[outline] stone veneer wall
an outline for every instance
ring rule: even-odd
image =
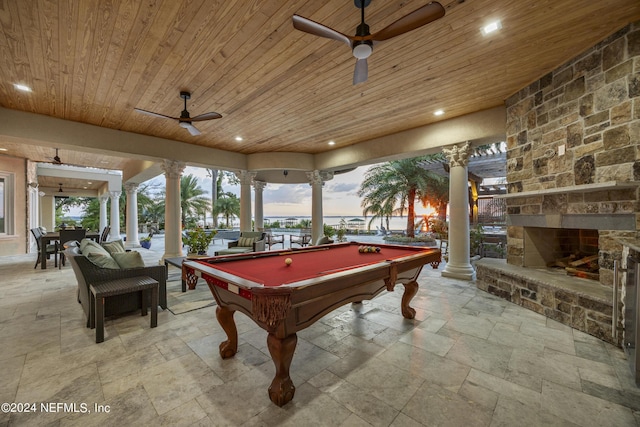
[[[512,219],[520,215],[597,214],[626,214],[635,218],[635,229],[623,230],[600,230],[600,283],[611,286],[613,282],[613,259],[619,259],[622,249],[616,237],[637,238],[640,221],[639,187],[579,192],[572,191],[572,187],[614,181],[621,182],[640,181],[640,22],[625,27],[584,53],[521,90],[507,100],[507,171],[508,193],[534,192],[525,197],[511,197],[507,199],[507,213]],[[508,227],[508,244],[507,263],[523,266],[523,225]],[[556,189],[561,187],[568,188],[567,192],[547,194],[540,190]],[[565,155],[559,152],[564,147]]]
[[[622,344],[622,336],[613,337],[611,326],[613,311],[612,303],[584,292],[569,291],[560,287],[549,281],[539,280],[527,273],[525,269],[516,270],[504,264],[500,265],[493,259],[480,260],[476,265],[478,288],[562,323],[618,346]]]

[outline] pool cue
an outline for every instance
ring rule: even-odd
[[[242,260],[255,259],[268,257],[289,255],[294,254],[306,252],[312,252],[328,250],[330,247],[325,247],[321,248],[317,248],[300,250],[295,250],[284,252],[268,252],[252,255],[223,257],[219,258],[214,257],[205,261],[206,262],[212,264],[218,263],[235,261]]]

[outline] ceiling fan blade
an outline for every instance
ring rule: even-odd
[[[436,20],[444,16],[445,14],[445,9],[439,2],[432,2],[412,12],[372,35],[370,39],[377,41],[382,41],[413,30]]]
[[[191,135],[194,136],[200,135],[201,133],[198,129],[189,122],[183,121],[182,121],[178,124],[182,127],[188,130]]]
[[[339,41],[345,43],[349,46],[351,46],[352,40],[350,37],[344,34],[330,28],[314,21],[294,14],[293,17],[293,25],[295,29],[314,35]]]
[[[194,117],[189,120],[193,121],[200,121],[216,119],[223,118],[221,117],[223,116],[216,112],[208,112],[210,113],[205,113]]]
[[[162,114],[152,112],[136,108],[134,110],[137,112],[153,116],[161,118],[167,118],[176,120],[180,120],[178,118],[164,115]]]
[[[368,79],[368,65],[366,57],[365,59],[358,59],[355,66],[353,80],[353,85],[364,82]]]

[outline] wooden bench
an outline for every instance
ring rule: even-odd
[[[136,277],[122,278],[102,282],[90,285],[91,298],[90,309],[90,327],[96,329],[96,343],[100,343],[104,341],[104,303],[106,298],[113,296],[137,292],[141,292],[143,304],[141,310],[142,317],[147,315],[147,308],[145,302],[145,292],[151,291],[151,323],[150,327],[153,328],[157,326],[158,294],[159,282],[147,276],[138,276]]]

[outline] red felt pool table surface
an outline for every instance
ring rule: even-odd
[[[263,256],[254,258],[242,258],[233,261],[233,256],[227,257],[228,261],[220,262],[214,259],[209,262],[203,259],[198,262],[245,279],[270,287],[292,283],[328,274],[409,256],[424,251],[424,248],[393,246],[379,246],[381,251],[370,253],[360,253],[358,248],[362,245],[354,243],[346,245],[335,245],[295,251],[281,251],[263,254]],[[293,262],[287,266],[284,261],[289,257]]]

